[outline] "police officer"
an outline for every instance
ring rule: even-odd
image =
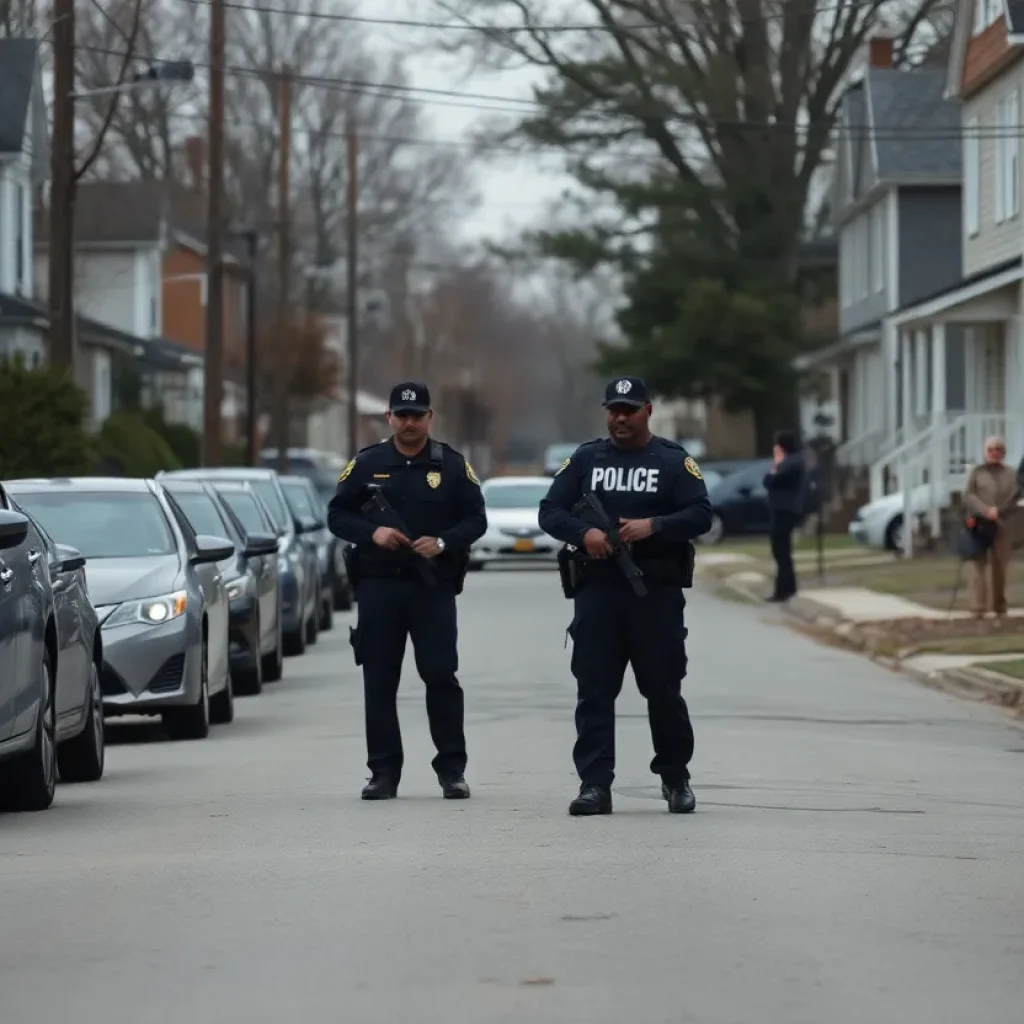
[[[609,437],[583,444],[560,469],[540,505],[540,526],[546,533],[576,549],[581,581],[574,599],[575,613],[569,632],[573,640],[572,670],[577,682],[575,763],[582,787],[568,809],[571,815],[611,814],[615,758],[615,700],[620,693],[627,664],[633,668],[639,690],[646,699],[655,755],[650,770],[662,778],[662,793],[672,813],[691,813],[697,804],[688,779],[695,738],[681,687],[687,666],[683,587],[692,573],[692,541],[711,528],[712,513],[706,487],[697,464],[680,445],[652,434],[648,426],[652,408],[645,382],[627,375],[608,383],[604,404]],[[586,512],[573,510],[588,491],[596,496],[643,574],[646,595],[638,596],[615,559],[607,532],[597,527]]]
[[[371,777],[361,796],[369,801],[396,797],[404,760],[396,702],[407,636],[412,641],[417,669],[426,686],[426,703],[431,735],[438,753],[432,764],[446,799],[467,799],[471,794],[464,776],[467,760],[464,732],[464,697],[457,678],[457,635],[456,594],[462,590],[470,545],[486,531],[486,517],[480,483],[468,461],[460,453],[428,436],[433,414],[428,388],[421,382],[402,382],[392,389],[387,417],[393,436],[387,441],[363,449],[342,471],[328,514],[329,527],[336,536],[353,543],[350,565],[355,578],[358,618],[351,637],[357,663],[363,666],[366,736]],[[374,508],[367,501],[377,487],[385,500]],[[380,504],[393,516],[380,512]]]

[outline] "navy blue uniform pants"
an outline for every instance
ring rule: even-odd
[[[452,590],[444,585],[428,589],[419,579],[365,578],[357,586],[358,618],[354,644],[363,668],[366,736],[369,768],[373,773],[382,773],[400,780],[404,758],[397,708],[397,696],[407,639],[412,641],[417,669],[426,686],[426,706],[431,734],[437,753],[431,765],[438,774],[464,774],[467,759],[464,731],[464,696],[456,675],[458,667],[456,599]]]
[[[799,525],[799,518],[796,514],[787,512],[773,512],[770,524],[770,546],[777,568],[774,592],[773,597],[787,599],[797,594],[797,581],[792,552],[792,535]]]
[[[652,588],[646,597],[640,598],[618,581],[598,581],[587,586],[575,597],[575,614],[570,630],[573,641],[572,670],[577,682],[575,765],[582,783],[610,788],[615,775],[615,702],[621,690],[627,665],[633,669],[639,691],[647,700],[648,716],[655,754],[650,769],[671,786],[689,778],[688,766],[694,751],[694,736],[686,703],[680,692],[687,666],[684,600],[681,588]]]

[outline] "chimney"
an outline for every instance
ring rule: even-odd
[[[199,136],[191,136],[186,139],[184,144],[190,187],[199,193],[204,190],[206,179],[206,140]]]
[[[867,62],[870,68],[893,69],[894,59],[894,38],[889,33],[879,30],[867,39]]]

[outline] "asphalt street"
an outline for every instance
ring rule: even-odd
[[[361,684],[347,647],[348,616],[260,697],[239,699],[237,719],[204,742],[169,742],[154,725],[113,725],[106,778],[96,786],[62,786],[49,813],[0,817],[0,1020],[5,1024],[281,1024],[494,1024],[527,1021],[537,1024],[896,1024],[1001,1024],[1020,1019],[1024,1002],[1024,734],[996,712],[938,694],[850,654],[821,647],[766,619],[764,611],[691,592],[689,697],[698,732],[693,774],[699,807],[695,816],[668,816],[653,775],[645,710],[630,679],[620,705],[616,812],[611,818],[571,819],[565,810],[577,787],[571,764],[574,694],[564,633],[570,613],[551,572],[490,571],[470,577],[461,605],[461,676],[466,693],[472,801],[444,802],[431,771],[422,689],[408,656],[401,700],[408,763],[399,800],[366,804],[357,797],[365,778]]]

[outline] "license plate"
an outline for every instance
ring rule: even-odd
[[[517,539],[514,543],[514,551],[521,553],[528,553],[534,551],[534,542],[530,539]]]

